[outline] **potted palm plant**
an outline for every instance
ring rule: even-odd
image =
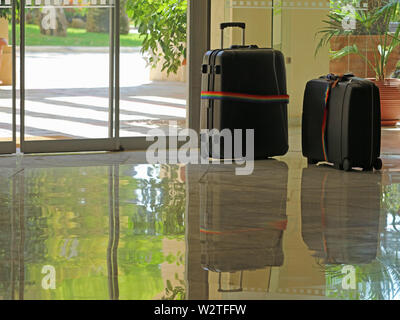
[[[133,23],[138,27],[138,31],[143,37],[143,43],[141,52],[146,55],[148,64],[159,74],[156,78],[164,79],[175,74],[178,81],[184,78],[184,71],[186,63],[187,19],[187,0],[162,0],[158,1],[138,0],[127,0],[127,12]]]
[[[346,9],[339,7],[331,11],[327,19],[323,21],[326,26],[316,33],[320,38],[316,52],[322,47],[329,44],[331,48],[331,59],[330,72],[341,73],[350,71],[357,76],[370,78],[379,87],[381,96],[381,113],[383,126],[394,126],[400,119],[400,79],[391,77],[400,59],[400,24],[396,22],[400,21],[400,2],[396,0],[375,0],[369,2],[368,10],[355,10],[351,13]],[[344,28],[346,21],[350,16],[356,23],[356,28]],[[348,63],[353,70],[346,70]]]

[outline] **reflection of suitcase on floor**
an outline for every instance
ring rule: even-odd
[[[202,179],[200,193],[201,200],[200,211],[200,234],[203,268],[212,271],[222,273],[228,273],[260,269],[270,266],[282,266],[284,258],[282,247],[282,236],[287,224],[286,210],[287,176],[287,167],[284,163],[271,160],[270,166],[272,179],[263,185],[256,185],[255,181],[260,179],[253,176],[236,176],[226,172],[210,172]],[[270,174],[267,169],[265,174]]]
[[[202,79],[201,129],[216,129],[220,130],[227,129],[255,129],[255,158],[259,159],[286,154],[288,150],[288,130],[287,107],[288,99],[286,85],[286,73],[283,54],[277,50],[244,45],[244,38],[242,46],[233,46],[228,49],[209,50],[204,57],[202,70],[203,74]],[[245,23],[225,23],[220,25],[222,30],[227,27],[242,27],[244,36]],[[215,158],[228,158],[223,153],[223,143],[221,143],[221,152],[219,157],[215,154],[209,153]],[[245,149],[245,133],[243,133],[243,152]]]
[[[381,176],[376,174],[358,175],[354,173],[350,175],[340,171],[332,170],[326,166],[303,168],[302,179],[301,206],[302,214],[302,238],[310,250],[315,251],[315,256],[323,259],[325,263],[336,264],[356,264],[369,263],[376,258],[377,254],[381,188],[380,182]]]
[[[379,90],[373,82],[350,75],[339,77],[331,74],[308,82],[304,94],[302,134],[302,143],[303,155],[308,158],[310,164],[320,161],[327,161],[335,164],[335,167],[348,171],[353,167],[360,167],[368,170],[381,168],[383,162],[379,159],[380,153],[381,122],[380,109],[380,99]]]

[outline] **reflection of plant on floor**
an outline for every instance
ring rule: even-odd
[[[400,193],[400,189],[399,184],[394,184],[390,185],[384,186],[384,188],[382,196],[382,203],[383,207],[388,214],[391,215],[391,224],[393,228],[397,231],[400,231],[400,230],[397,229],[396,223],[399,218],[400,220],[400,199],[399,195]]]
[[[186,285],[184,281],[180,279],[177,273],[175,273],[175,279],[178,281],[180,285],[174,287],[169,279],[166,282],[167,287],[165,289],[166,295],[162,297],[162,300],[185,300],[186,296],[186,288],[185,290]]]
[[[354,265],[356,277],[356,289],[350,290],[344,290],[342,286],[342,280],[344,275],[341,271],[344,265],[325,264],[327,265],[320,264],[327,280],[327,296],[344,299],[375,300],[385,300],[398,299],[400,295],[400,233],[394,224],[390,211],[382,216],[381,224],[385,225],[385,229],[380,232],[380,240],[378,256],[371,263]],[[394,223],[399,224],[399,220]]]
[[[176,73],[186,57],[187,0],[127,0],[127,13],[137,27],[140,34],[144,36],[144,40],[142,49],[142,53],[149,53],[148,63],[154,67],[162,60],[162,71],[166,70],[168,74],[171,73]]]
[[[185,226],[184,227],[185,201],[185,184],[178,181],[178,166],[160,165],[162,166],[148,166],[147,171],[148,179],[138,179],[138,186],[136,203],[138,207],[137,213],[131,215],[131,226],[135,233],[146,227],[147,234],[157,235],[172,236],[184,234]],[[172,176],[168,179],[159,179],[161,172],[170,171]]]
[[[369,264],[359,265],[354,265],[356,272],[357,285],[356,289],[343,289],[341,282],[344,276],[341,272],[343,265],[325,265],[325,274],[328,282],[327,289],[327,296],[330,297],[342,299],[359,300],[390,300],[398,297],[400,290],[400,282],[399,263],[398,259],[384,257],[386,258],[378,258]]]
[[[119,250],[120,270],[128,279],[139,279],[133,282],[137,299],[149,299],[161,293],[165,295],[164,299],[183,299],[185,295],[185,284],[175,275],[176,282],[169,278],[166,284],[162,270],[166,267],[175,270],[183,270],[182,266],[185,260],[185,253],[178,249],[183,247],[185,226],[184,227],[185,199],[185,184],[178,179],[179,165],[139,165],[131,170],[125,171],[123,175],[133,177],[120,182],[126,187],[120,190],[120,199],[128,199],[120,207],[120,214],[127,217],[127,233],[121,237],[121,244],[123,244]],[[130,188],[125,186],[133,181],[136,183]],[[171,250],[165,247],[166,243],[171,245]],[[132,297],[132,292],[128,295]]]
[[[357,0],[352,0],[344,2],[344,4],[331,10],[327,17],[323,22],[325,26],[316,34],[320,37],[316,50],[316,53],[323,47],[330,44],[331,39],[336,36],[345,35],[358,35],[379,36],[377,47],[374,50],[372,58],[362,53],[356,43],[343,47],[340,49],[332,52],[331,59],[338,59],[353,54],[357,55],[365,61],[367,65],[375,74],[377,80],[383,80],[390,75],[386,70],[390,57],[400,45],[400,24],[396,25],[392,23],[400,20],[400,2],[393,0],[381,0],[371,1],[372,7],[367,10],[355,10],[351,15],[344,5],[345,4],[356,6]],[[356,22],[356,29],[346,29],[343,27],[347,22],[349,18],[354,18]],[[394,26],[394,31],[391,27]]]

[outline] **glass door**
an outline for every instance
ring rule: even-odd
[[[189,73],[187,61],[187,16],[189,0],[159,1],[140,1],[120,0],[120,12],[125,12],[120,17],[119,23],[118,54],[119,58],[116,65],[116,80],[120,89],[117,93],[119,100],[116,109],[115,125],[117,130],[116,134],[122,149],[145,148],[153,142],[155,136],[177,136],[179,131],[186,128],[187,112],[188,75]],[[129,43],[129,36],[135,36],[140,45],[134,46]],[[158,15],[154,19],[154,13]]]
[[[114,114],[115,93],[114,71],[116,24],[119,16],[115,14],[115,0],[21,0],[20,5],[20,50],[21,54],[20,73],[20,82],[21,151],[25,153],[49,152],[98,151],[116,150],[116,142],[112,126]]]
[[[200,68],[202,56],[209,47],[207,6],[209,1],[176,0],[176,6],[170,8],[163,2],[144,2],[137,6],[135,1],[95,0],[0,0],[2,14],[0,36],[7,43],[1,54],[2,65],[0,72],[0,153],[14,153],[19,146],[22,153],[37,153],[132,150],[146,148],[160,132],[167,136],[176,136],[179,130],[189,126],[196,129],[199,122]],[[152,21],[145,21],[153,11],[160,15],[160,24],[152,29]],[[164,34],[146,41],[147,35],[159,32]],[[164,23],[170,26],[167,31],[163,27]],[[16,52],[20,56],[17,64]]]
[[[15,9],[16,1],[10,0],[1,0],[0,3],[0,154],[6,154],[15,153],[17,140],[16,133],[16,72],[16,45],[15,41],[16,37],[15,23]]]

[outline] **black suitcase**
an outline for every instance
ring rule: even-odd
[[[287,220],[286,209],[288,169],[285,163],[273,160],[259,169],[270,178],[262,181],[253,175],[249,176],[236,176],[231,172],[209,172],[202,178],[200,186],[200,235],[202,267],[213,272],[237,272],[245,270],[253,270],[262,269],[268,266],[282,266],[284,259],[282,245],[283,233],[286,228]]]
[[[302,122],[302,145],[303,155],[308,158],[308,163],[315,164],[320,161],[326,161],[334,164],[336,168],[348,171],[355,167],[360,167],[366,170],[381,169],[382,165],[380,158],[381,124],[380,107],[380,96],[378,87],[371,81],[355,77],[351,74],[341,76],[329,75],[312,80],[307,83],[304,96]]]
[[[255,137],[254,156],[256,160],[274,156],[284,155],[288,150],[288,123],[287,108],[288,98],[286,86],[286,73],[283,53],[274,49],[260,48],[254,45],[244,46],[245,27],[245,23],[222,23],[221,32],[228,27],[239,27],[243,29],[243,46],[235,45],[228,49],[209,50],[204,56],[202,69],[201,118],[200,129],[231,129],[254,129]],[[223,141],[220,148],[210,148],[210,156],[216,158],[234,158],[224,154]],[[245,151],[245,131],[242,135],[242,150]],[[233,152],[234,139],[231,147]],[[223,49],[223,39],[221,45]]]
[[[324,264],[368,264],[376,258],[379,239],[380,202],[381,194],[381,175],[372,173],[361,176],[355,173],[346,174],[342,171],[332,170],[326,165],[315,168],[304,168],[302,174],[301,204],[302,238],[315,257],[320,258]]]

